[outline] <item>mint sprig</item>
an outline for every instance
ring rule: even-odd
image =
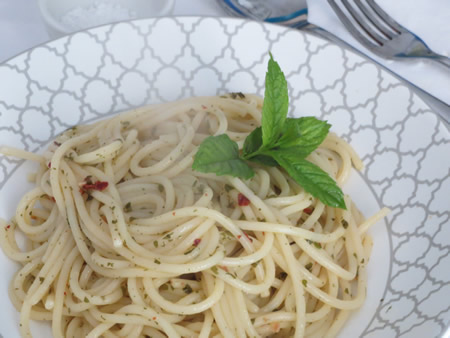
[[[270,57],[266,79],[266,88],[262,111],[262,126],[254,129],[245,140],[241,155],[239,152],[238,145],[225,134],[207,137],[200,145],[192,166],[193,170],[220,175],[228,175],[248,179],[254,175],[254,171],[245,161],[249,161],[269,166],[281,166],[306,191],[327,205],[340,208],[346,209],[343,192],[332,178],[319,167],[306,160],[307,156],[323,142],[329,132],[330,126],[326,121],[319,120],[314,117],[287,118],[289,102],[287,84],[285,77],[278,64],[270,53]]]

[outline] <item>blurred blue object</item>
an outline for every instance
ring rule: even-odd
[[[218,2],[226,11],[235,16],[248,17],[257,20],[261,20],[267,22],[280,24],[291,27],[300,27],[306,24],[306,20],[308,12],[307,7],[306,0],[295,1],[289,0],[217,0]]]

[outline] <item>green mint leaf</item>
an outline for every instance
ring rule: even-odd
[[[326,121],[319,120],[314,117],[303,117],[299,118],[288,118],[285,123],[283,134],[277,143],[277,144],[280,149],[293,148],[295,147],[297,156],[304,158],[317,148],[325,139],[329,132],[330,126]]]
[[[277,166],[278,164],[270,155],[262,154],[257,152],[261,150],[262,144],[262,131],[261,127],[258,127],[249,134],[245,140],[243,150],[243,158],[253,162],[269,166]]]
[[[243,151],[243,157],[246,158],[250,157],[252,154],[256,152],[261,148],[262,144],[262,129],[261,127],[257,127],[247,136],[244,142]]]
[[[291,155],[281,154],[274,153],[274,157],[278,162],[299,185],[303,187],[305,191],[317,198],[323,203],[329,206],[346,209],[343,192],[332,178],[325,172],[321,168],[310,162]]]
[[[269,166],[277,166],[279,165],[277,161],[272,157],[268,155],[255,155],[248,159],[250,161],[264,165]]]
[[[248,179],[255,175],[251,167],[249,167],[247,163],[239,157],[239,151],[237,143],[231,140],[228,135],[223,134],[216,136],[210,136],[201,143],[195,156],[192,168],[197,171],[205,173],[214,173],[219,176],[226,175]]]
[[[288,91],[286,79],[277,62],[273,58],[271,54],[265,80],[265,95],[262,110],[262,137],[263,145],[267,145],[274,144],[278,139],[283,129],[284,124],[287,115],[289,103]]]

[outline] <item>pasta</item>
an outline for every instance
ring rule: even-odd
[[[207,136],[226,133],[242,147],[245,138],[261,121],[262,98],[254,95],[233,94],[219,97],[190,98],[182,101],[139,108],[93,124],[76,126],[59,135],[42,156],[4,147],[1,152],[39,162],[39,169],[33,178],[36,186],[22,198],[11,222],[2,221],[0,243],[6,255],[22,265],[10,282],[10,299],[20,313],[20,332],[23,337],[31,337],[29,320],[51,321],[53,337],[333,337],[337,334],[352,311],[359,308],[365,300],[366,270],[372,244],[367,229],[388,212],[384,209],[366,221],[349,197],[345,196],[347,210],[328,207],[307,193],[279,168],[253,165],[256,175],[249,180],[192,171],[191,166],[198,146]],[[341,185],[347,180],[352,164],[359,169],[362,164],[355,152],[345,141],[330,133],[324,143],[307,158],[330,174]],[[27,241],[24,249],[17,244],[16,233],[22,233]]]

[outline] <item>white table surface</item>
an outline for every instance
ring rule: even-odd
[[[389,69],[448,104],[450,104],[450,69],[444,67],[429,60],[413,60],[397,61],[385,60],[375,56],[369,52],[350,36],[328,5],[326,0],[309,0],[309,17],[310,21],[334,33],[339,37],[385,66]],[[422,38],[435,52],[450,56],[450,0],[377,0],[377,2],[399,22]],[[0,0],[0,63],[32,47],[45,42],[50,39],[46,31],[40,15],[36,0]],[[228,16],[215,0],[176,0],[173,15]]]

